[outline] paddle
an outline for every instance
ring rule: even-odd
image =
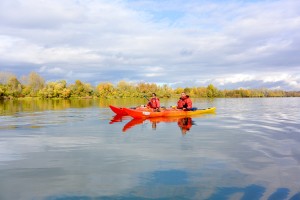
[[[150,101],[146,96],[142,96],[148,101]]]
[[[143,97],[152,105],[152,102],[144,95]]]

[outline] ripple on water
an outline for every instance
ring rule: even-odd
[[[296,100],[290,99],[219,99],[208,103],[217,107],[217,113],[213,118],[193,117],[194,124],[187,133],[183,136],[176,120],[172,123],[158,122],[155,131],[149,121],[135,125],[126,132],[122,132],[123,127],[130,121],[130,117],[112,121],[113,113],[108,109],[98,107],[37,112],[31,113],[27,112],[19,113],[13,116],[1,116],[0,133],[0,194],[9,197],[16,197],[7,199],[17,199],[21,196],[30,199],[38,199],[36,191],[48,196],[68,198],[67,194],[71,195],[79,193],[88,198],[97,198],[99,194],[108,193],[112,194],[111,199],[123,198],[125,193],[136,194],[140,197],[149,199],[154,198],[173,197],[175,191],[183,197],[190,195],[192,199],[226,199],[252,199],[253,188],[264,189],[259,192],[265,200],[273,193],[272,199],[289,199],[299,192],[298,183],[300,179],[300,150],[299,123],[300,117],[298,113],[300,104]],[[276,192],[278,188],[284,188],[291,193],[287,198],[279,198]],[[196,198],[195,194],[207,195]],[[16,129],[7,131],[7,126]],[[195,193],[191,192],[187,188],[195,189]],[[236,194],[242,195],[238,198]]]

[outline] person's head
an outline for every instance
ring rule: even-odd
[[[182,92],[181,94],[181,98],[186,98],[187,96],[185,92]]]
[[[152,93],[152,96],[155,97],[156,97],[156,93]]]

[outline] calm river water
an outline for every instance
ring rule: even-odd
[[[129,117],[115,117],[114,113],[108,108],[109,104],[128,107],[145,104],[145,100],[44,100],[0,101],[0,200],[7,200],[109,200],[113,199],[124,200],[134,199],[151,200],[183,199],[212,200],[233,199],[252,200],[267,199],[271,200],[300,199],[300,98],[252,98],[250,99],[193,99],[194,106],[200,108],[217,107],[216,113],[197,116],[192,118],[180,118],[141,120],[133,120]],[[171,106],[176,104],[176,99],[161,99],[162,105]]]

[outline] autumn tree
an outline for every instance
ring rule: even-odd
[[[45,87],[39,92],[39,96],[45,98],[69,98],[71,95],[71,91],[68,87],[67,89],[67,84],[65,80],[59,80],[61,81],[51,82],[47,83],[46,87]]]
[[[35,72],[31,72],[28,76],[24,76],[22,79],[24,83],[25,87],[22,94],[32,96],[37,96],[38,91],[42,89],[45,85],[45,81],[40,75]]]
[[[74,97],[91,97],[93,94],[93,87],[88,83],[84,83],[79,80],[76,80],[75,83],[70,86],[71,92],[71,96]]]
[[[176,94],[180,94],[185,91],[184,90],[184,89],[180,87],[179,87],[175,89],[174,92]]]
[[[207,96],[207,88],[205,87],[197,87],[196,90],[197,92],[196,93],[197,97],[201,97],[206,98]]]
[[[13,73],[7,72],[0,72],[0,84],[3,84],[4,85],[8,83],[8,80],[12,78],[12,77],[16,77]]]
[[[218,89],[211,84],[210,83],[207,87],[207,97],[211,98],[218,97]]]
[[[158,86],[154,83],[148,83],[140,82],[142,83],[138,83],[136,87],[137,92],[142,95],[142,96],[146,94],[147,96],[151,96],[152,93],[156,93],[158,90]]]
[[[168,98],[172,96],[173,90],[173,89],[166,84],[164,84],[159,91],[160,91],[158,95],[161,96],[168,97]]]
[[[98,84],[97,89],[96,89],[97,91],[97,95],[98,93],[99,97],[103,97],[108,98],[113,97],[115,93],[115,89],[113,84],[109,82],[104,82],[106,83],[102,83]]]
[[[0,83],[0,99],[3,99],[5,97],[5,93],[6,89],[4,85]]]
[[[123,80],[119,82],[118,82],[116,86],[116,89],[118,94],[117,96],[121,98],[131,97],[135,97],[137,95],[135,91],[136,91],[134,85],[127,82]]]
[[[18,77],[13,76],[15,77],[12,77],[8,80],[7,85],[7,92],[9,96],[18,97],[19,97],[22,91],[22,87],[21,84],[17,78]]]

